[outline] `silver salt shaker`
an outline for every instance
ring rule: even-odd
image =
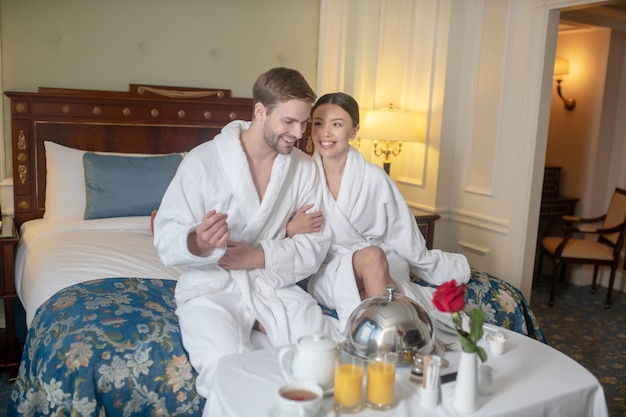
[[[423,379],[423,359],[419,354],[415,354],[413,358],[413,362],[411,367],[410,376],[410,380],[417,383],[421,384]]]

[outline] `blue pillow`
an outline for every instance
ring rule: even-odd
[[[172,154],[153,156],[130,156],[104,155],[87,152],[83,156],[86,190],[86,207],[84,216],[85,220],[102,218],[136,216],[150,216],[152,211],[158,208],[165,191],[174,176],[183,156],[179,154]]]

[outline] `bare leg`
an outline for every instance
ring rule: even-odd
[[[352,261],[357,286],[362,300],[374,296],[380,295],[385,293],[385,287],[389,285],[394,285],[389,273],[389,268],[386,256],[383,250],[376,246],[369,246],[354,253]]]

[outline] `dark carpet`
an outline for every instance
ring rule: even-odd
[[[590,294],[590,286],[580,287],[565,283],[559,283],[555,306],[548,307],[549,286],[547,278],[544,278],[541,286],[533,288],[531,300],[531,307],[536,316],[549,344],[574,359],[595,375],[603,386],[609,410],[610,417],[626,417],[626,294],[616,291],[613,296],[613,304],[611,309],[605,311],[604,304],[606,289],[601,287],[596,294]],[[0,415],[4,416],[11,392],[8,373],[0,371]]]
[[[0,372],[0,416],[6,416],[7,406],[10,398],[11,390],[11,385],[9,381],[9,376],[8,372]]]

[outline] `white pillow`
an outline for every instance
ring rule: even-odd
[[[85,177],[83,163],[83,156],[86,151],[66,147],[50,141],[44,141],[46,156],[46,190],[44,218],[49,219],[67,218],[82,219],[84,215],[86,204]]]
[[[68,147],[49,141],[44,141],[46,157],[46,192],[44,218],[49,219],[84,219],[86,204],[86,190],[83,157],[86,151]],[[147,157],[159,155],[152,154],[118,153],[97,152],[95,153],[106,155],[140,156]],[[184,158],[186,152],[180,153]]]

